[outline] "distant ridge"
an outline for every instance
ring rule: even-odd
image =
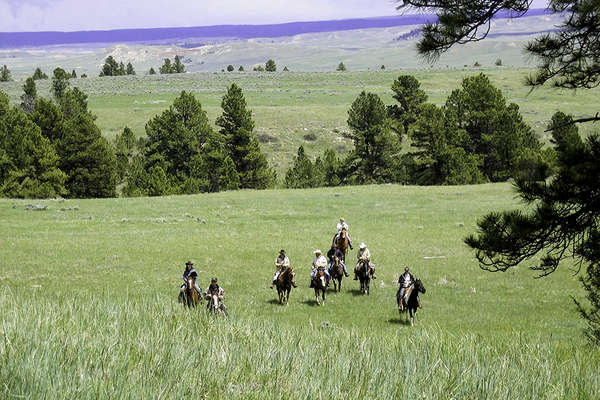
[[[236,39],[271,38],[311,33],[342,31],[361,29],[384,28],[411,25],[420,25],[436,19],[435,14],[416,14],[382,17],[305,22],[299,22],[264,25],[223,25],[196,27],[174,28],[157,28],[62,32],[0,32],[0,47],[5,49],[16,48],[99,43],[139,43],[148,44],[154,42],[181,40],[188,38],[211,39]],[[552,13],[544,9],[529,10],[525,17],[545,15]],[[497,18],[510,18],[510,13],[501,13]]]

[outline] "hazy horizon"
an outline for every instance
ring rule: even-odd
[[[0,32],[32,32],[55,31],[67,32],[76,31],[149,28],[184,27],[247,24],[251,25],[270,24],[304,21],[332,20],[402,15],[395,8],[398,3],[391,0],[380,0],[376,2],[365,0],[298,0],[292,3],[282,0],[255,0],[251,3],[238,0],[205,0],[201,1],[179,0],[106,0],[102,2],[74,0],[0,0]],[[544,8],[547,4],[546,0],[534,0],[531,8]],[[93,8],[86,5],[92,4]]]

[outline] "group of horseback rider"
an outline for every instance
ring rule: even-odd
[[[326,277],[328,287],[331,276],[331,269],[337,260],[343,268],[345,276],[349,276],[345,262],[345,255],[337,244],[343,230],[345,230],[350,249],[353,249],[351,237],[348,232],[349,228],[343,217],[340,219],[336,226],[338,231],[334,237],[331,248],[327,253],[327,259],[319,248],[313,252],[314,258],[312,262],[311,281],[311,288],[316,271],[322,269]],[[354,271],[354,280],[357,280],[357,271],[362,263],[367,263],[369,270],[369,274],[376,280],[375,269],[375,265],[370,262],[371,254],[364,242],[360,244],[357,256],[358,261]],[[273,288],[280,274],[290,266],[290,261],[283,248],[275,261],[276,270],[274,274],[272,283],[270,287]],[[297,287],[296,283],[292,282],[293,287]]]
[[[335,262],[339,262],[343,268],[345,276],[349,276],[345,262],[345,255],[337,244],[343,230],[345,230],[350,249],[353,249],[352,242],[348,230],[349,228],[343,217],[340,219],[336,226],[338,231],[334,237],[331,248],[327,253],[327,259],[322,253],[320,249],[315,250],[313,253],[315,257],[312,262],[311,281],[311,285],[316,272],[320,269],[322,269],[326,277],[328,287],[331,276],[331,270]],[[204,293],[198,285],[196,280],[198,275],[193,262],[188,261],[185,266],[185,270],[183,274],[183,281],[187,282],[188,276],[193,278],[193,285],[199,296],[209,300],[216,294],[221,302],[221,308],[226,309],[222,301],[224,297],[224,290],[217,283],[217,278],[213,277],[210,284]],[[357,264],[354,270],[354,280],[358,280],[357,273],[362,264],[366,263],[369,273],[373,279],[376,279],[375,270],[375,265],[370,262],[371,254],[365,243],[361,242],[357,254]],[[398,303],[400,310],[404,310],[404,304],[401,300],[409,288],[415,283],[415,279],[406,266],[404,272],[399,278],[397,282],[401,285],[398,294]],[[281,249],[275,261],[276,270],[270,288],[273,288],[280,274],[290,267],[290,261],[286,254],[285,250]],[[180,289],[180,297],[183,296],[185,288],[185,282]],[[418,307],[421,308],[421,300],[417,294]],[[292,281],[292,286],[297,287],[296,281]]]
[[[180,299],[182,299],[184,295],[186,284],[188,277],[191,277],[193,280],[193,287],[196,291],[200,297],[204,297],[208,301],[210,306],[210,301],[215,294],[218,298],[220,303],[220,307],[222,311],[226,311],[226,307],[223,303],[224,295],[224,289],[218,285],[218,279],[215,277],[212,278],[210,283],[205,292],[202,292],[202,290],[198,284],[197,281],[198,274],[194,267],[194,263],[191,261],[187,261],[185,265],[185,269],[183,273],[183,278],[184,284],[181,285],[180,290]]]

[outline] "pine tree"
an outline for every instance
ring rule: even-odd
[[[116,136],[115,141],[115,146],[116,168],[117,174],[120,181],[124,180],[129,170],[130,162],[134,154],[135,144],[135,137],[131,129],[127,125],[124,129],[122,134]]]
[[[377,94],[367,93],[363,91],[353,103],[350,108],[348,122],[351,132],[343,135],[353,140],[354,150],[349,156],[345,163],[353,163],[357,166],[352,174],[358,183],[385,182],[393,182],[396,171],[396,161],[400,151],[400,142],[397,135],[393,134],[385,105]]]
[[[229,72],[233,72],[234,70],[234,69],[233,65],[229,64],[227,67],[227,71]]]
[[[185,71],[185,67],[181,60],[181,59],[177,54],[174,59],[173,70],[174,73],[184,73]]]
[[[232,159],[239,175],[242,188],[264,189],[272,185],[275,180],[275,173],[269,168],[267,160],[261,150],[257,139],[253,132],[254,124],[251,111],[246,108],[246,101],[241,89],[234,83],[228,89],[221,103],[223,114],[217,119],[216,124],[221,128],[220,132],[225,139],[225,148]]]
[[[55,99],[60,99],[63,93],[69,86],[69,76],[62,68],[58,67],[53,71],[52,88]]]
[[[393,98],[399,103],[388,107],[388,114],[395,122],[395,130],[401,134],[408,134],[410,125],[414,123],[418,115],[420,105],[427,101],[427,95],[420,87],[420,82],[414,77],[410,75],[401,75],[393,82],[392,86]]]
[[[47,74],[43,73],[41,69],[38,66],[34,72],[33,76],[32,76],[34,80],[44,79],[48,79],[48,78]]]
[[[149,75],[155,75],[156,73],[156,72],[152,66],[149,71]]]
[[[11,74],[10,71],[6,65],[2,65],[4,66],[0,68],[0,82],[7,82],[12,80]]]
[[[155,166],[160,166],[166,175],[172,187],[169,192],[176,193],[182,191],[186,193],[211,190],[209,175],[216,175],[216,190],[218,190],[218,175],[214,172],[220,168],[220,164],[209,164],[204,157],[209,151],[212,156],[216,156],[213,150],[219,151],[219,145],[211,142],[213,131],[206,115],[197,99],[190,93],[182,91],[179,97],[175,99],[173,105],[167,110],[150,120],[146,125],[147,138],[144,147],[144,169],[149,170]],[[217,169],[208,170],[209,167]]]
[[[492,85],[487,76],[482,74],[463,79],[461,88],[453,91],[446,102],[446,114],[457,123],[457,128],[467,132],[469,139],[468,144],[464,147],[467,153],[483,155],[482,173],[491,181],[503,181],[511,177],[515,172],[516,161],[526,152],[539,152],[541,146],[530,127],[524,122],[516,104],[512,103],[508,105],[501,91]]]
[[[159,70],[160,74],[170,74],[175,72],[175,68],[174,67],[171,63],[171,60],[167,58],[165,58],[163,64],[160,68]]]
[[[266,62],[265,67],[265,71],[270,72],[276,72],[276,64],[274,60],[270,59]]]
[[[133,65],[132,66],[131,62],[128,62],[126,69],[126,74],[129,75],[136,75]]]
[[[78,78],[77,77],[76,71],[73,69],[70,77],[74,79]]]
[[[55,103],[50,100],[43,98],[37,100],[35,106],[35,110],[30,116],[32,120],[41,130],[42,135],[50,141],[54,146],[63,139],[65,134],[64,123],[64,117],[60,107]]]
[[[23,87],[24,93],[21,97],[21,108],[27,113],[32,113],[35,109],[35,105],[37,98],[37,91],[35,82],[33,78],[29,76],[26,81]]]
[[[224,160],[223,165],[220,171],[220,188],[223,190],[235,190],[239,189],[241,184],[239,175],[236,170],[235,165],[231,157],[227,156]]]
[[[65,124],[65,135],[59,145],[59,153],[61,157],[60,165],[62,170],[67,174],[66,186],[70,197],[85,198],[115,197],[116,193],[116,162],[112,148],[108,142],[101,134],[99,128],[95,125],[93,116],[88,112],[81,112],[68,119]]]
[[[342,62],[340,62],[337,67],[336,70],[336,71],[343,72],[347,70],[347,69],[344,63]]]
[[[239,72],[244,72],[244,68],[241,64],[238,69]]]
[[[476,256],[482,268],[493,271],[504,271],[529,259],[539,259],[538,263],[531,268],[543,276],[553,273],[565,259],[574,259],[586,268],[584,277],[579,279],[587,293],[590,306],[584,306],[576,299],[576,306],[588,324],[587,335],[595,344],[600,344],[600,198],[600,161],[600,139],[598,135],[591,135],[585,140],[581,139],[571,117],[559,112],[554,115],[549,126],[552,132],[552,143],[557,154],[558,170],[551,180],[517,179],[516,186],[520,197],[531,206],[525,211],[518,210],[489,213],[478,222],[479,232],[466,238],[465,242],[476,251]]]
[[[8,106],[8,99],[0,91],[0,195],[8,197],[33,198],[40,198],[57,197],[66,194],[64,183],[66,178],[65,174],[58,168],[59,159],[49,140],[42,136],[40,129],[35,125],[21,109]]]
[[[297,156],[294,160],[294,165],[286,172],[285,183],[286,187],[291,188],[309,188],[317,186],[315,170],[315,167],[311,161],[306,155],[303,146],[299,146],[297,153]]]

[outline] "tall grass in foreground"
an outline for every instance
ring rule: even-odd
[[[522,342],[518,336],[505,334],[497,339],[468,334],[461,336],[448,334],[438,329],[419,329],[381,332],[338,328],[330,325],[292,327],[246,317],[238,310],[228,319],[216,319],[206,316],[202,308],[189,311],[169,299],[149,296],[82,296],[58,295],[48,298],[35,298],[35,291],[11,291],[5,288],[0,295],[0,398],[180,398],[191,396],[198,398],[406,398],[600,399],[600,356],[597,349],[560,344]]]

